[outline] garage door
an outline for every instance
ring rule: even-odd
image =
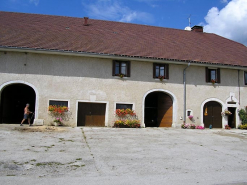
[[[77,125],[77,126],[81,126],[100,127],[104,127],[105,125],[105,120],[106,104],[104,103],[85,103],[79,102],[78,105]]]

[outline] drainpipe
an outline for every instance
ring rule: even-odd
[[[188,65],[183,71],[183,76],[184,90],[184,110],[183,123],[187,122],[186,121],[186,70],[190,65],[190,63],[188,63]]]
[[[241,101],[240,96],[240,70],[238,70],[238,84],[239,98],[239,106],[240,104],[240,99]]]

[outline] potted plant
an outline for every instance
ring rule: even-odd
[[[135,111],[134,111],[130,109],[117,109],[115,113],[116,113],[117,116],[122,117],[126,116],[127,115],[136,116],[136,115]]]
[[[55,126],[59,126],[63,125],[62,121],[64,120],[68,120],[69,119],[68,108],[67,106],[60,106],[54,105],[50,105],[48,108],[49,113],[50,111],[50,116],[54,118],[54,120],[53,121]]]
[[[128,109],[118,109],[115,111],[115,115],[117,118],[114,122],[114,123],[113,127],[120,128],[140,128],[140,120],[137,119],[137,116],[134,110]]]
[[[121,73],[118,75],[120,78],[123,78],[125,75]]]
[[[214,85],[216,82],[216,80],[212,79],[211,78],[211,83]]]
[[[223,116],[227,116],[232,114],[229,110],[226,110],[220,114]]]
[[[189,119],[192,120],[193,119],[193,115],[188,116]]]
[[[62,118],[57,117],[57,119],[56,117],[54,121],[53,121],[55,126],[62,126]]]
[[[224,114],[225,112],[225,115],[231,115],[232,114],[229,110],[225,110]]]
[[[225,129],[230,130],[232,128],[228,125],[225,125]]]
[[[162,80],[166,77],[162,76],[160,76],[157,78],[161,81],[164,81]]]

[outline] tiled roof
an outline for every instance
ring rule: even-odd
[[[84,18],[79,18],[58,16],[31,14],[4,12],[0,12],[0,47],[8,47],[40,48],[50,50],[65,50],[114,55],[136,57],[176,60],[200,62],[219,64],[242,66],[247,66],[247,47],[241,44],[214,34],[193,32],[175,29],[142,25],[90,19],[88,20],[89,26],[83,26]]]

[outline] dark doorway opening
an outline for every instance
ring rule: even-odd
[[[31,104],[30,105],[30,110],[31,112],[35,112],[35,107],[36,95],[34,90],[30,86],[22,84],[14,84],[6,86],[2,91],[1,94],[0,119],[1,124],[2,123],[6,123],[15,124],[18,123],[19,125],[23,118],[24,113],[24,109],[27,103]]]
[[[79,102],[78,105],[77,122],[77,126],[81,126],[100,127],[104,127],[105,125],[105,120],[106,104],[104,103],[89,103]]]
[[[228,116],[228,125],[232,128],[236,128],[236,108],[228,107],[228,110],[233,114],[229,115]]]
[[[149,94],[148,94],[146,98],[145,99],[145,111],[144,115],[145,125],[147,127],[171,127],[172,125],[173,107],[173,103],[172,99],[168,94],[161,92],[154,92]]]
[[[222,115],[221,117],[222,107],[220,103],[213,101],[209,101],[211,102],[207,102],[204,106],[203,113],[203,119],[205,128],[209,128],[210,125],[212,125],[212,128],[222,128]]]

